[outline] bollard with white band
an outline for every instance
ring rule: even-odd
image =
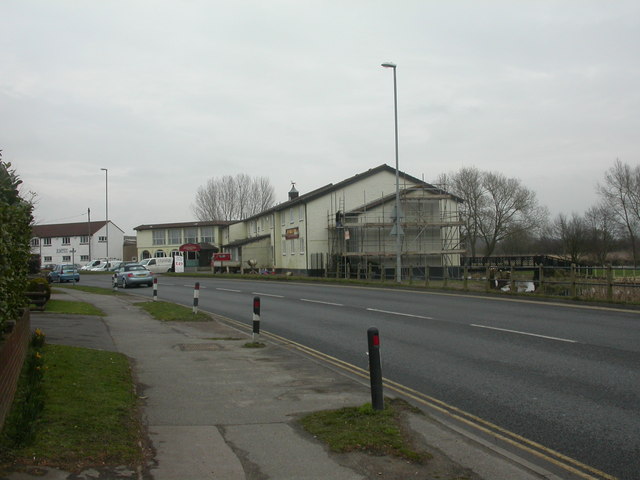
[[[157,291],[158,293],[158,279],[155,277],[154,276],[153,283],[153,301],[157,301],[158,296]]]
[[[199,294],[200,286],[199,282],[196,282],[195,284],[193,300],[193,313],[194,315],[198,313],[198,308]]]
[[[253,341],[256,342],[259,340],[260,330],[260,297],[256,296],[253,301]]]

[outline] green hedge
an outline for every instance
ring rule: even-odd
[[[11,168],[11,163],[4,163],[0,158],[0,337],[4,331],[6,322],[19,319],[26,303],[25,292],[28,280],[27,276],[30,257],[30,247],[32,215],[33,205],[21,197],[18,188],[22,182]]]

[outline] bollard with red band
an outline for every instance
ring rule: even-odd
[[[372,406],[374,410],[384,410],[384,403],[380,353],[380,343],[379,332],[377,328],[372,327],[367,330],[368,343],[369,365],[371,389]]]
[[[255,342],[259,339],[260,331],[260,297],[255,296],[253,300],[253,341]]]
[[[194,315],[198,313],[199,292],[200,286],[199,282],[196,282],[195,284],[193,302],[193,313]]]
[[[157,291],[158,293],[158,281],[157,277],[154,277],[153,282],[153,301],[157,301],[158,296]]]

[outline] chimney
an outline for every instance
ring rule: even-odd
[[[288,193],[289,200],[292,200],[299,197],[299,193],[295,188],[295,182],[290,182],[292,183],[292,187],[290,191]]]

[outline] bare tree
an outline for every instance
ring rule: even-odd
[[[234,176],[227,176],[209,179],[206,184],[198,188],[192,209],[197,219],[201,221],[220,220],[240,220],[257,214],[269,208],[274,204],[275,194],[274,189],[267,177],[251,177],[245,174],[238,174]]]
[[[612,251],[615,240],[614,233],[617,227],[612,211],[604,202],[589,209],[585,214],[585,221],[588,229],[589,249],[592,256],[599,264],[604,265],[607,260],[608,254]]]
[[[631,167],[617,159],[614,164],[605,174],[604,184],[598,184],[598,192],[608,207],[614,215],[616,220],[625,230],[631,245],[634,265],[637,265],[637,239],[640,228],[640,166]]]
[[[530,237],[545,223],[548,215],[547,209],[538,205],[535,193],[522,185],[518,179],[510,179],[499,173],[481,171],[473,167],[467,167],[454,174],[439,176],[444,181],[450,192],[462,198],[464,202],[461,206],[462,218],[465,223],[464,234],[472,257],[476,255],[476,244],[481,241],[484,245],[484,255],[489,256],[494,253],[498,244],[508,239],[525,234]]]
[[[553,224],[553,229],[556,237],[560,240],[564,255],[568,256],[572,263],[579,263],[587,252],[589,247],[588,234],[588,229],[587,224],[584,218],[574,212],[570,217],[560,213],[556,218]]]

